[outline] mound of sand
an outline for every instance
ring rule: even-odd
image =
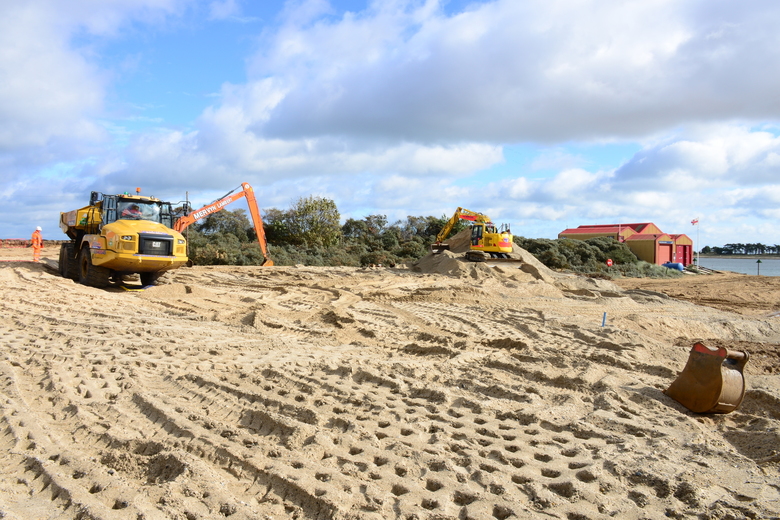
[[[431,520],[537,518],[585,519],[704,518],[779,518],[780,322],[771,313],[743,315],[675,299],[645,286],[624,290],[605,282],[558,275],[528,261],[526,270],[464,263],[453,252],[425,259],[420,270],[292,267],[198,267],[177,269],[170,284],[138,292],[84,287],[14,253],[15,262],[0,262],[0,343],[0,445],[0,518],[117,519],[408,519]],[[693,340],[709,337],[750,352],[745,400],[737,412],[716,416],[692,414],[663,393],[685,364]],[[757,284],[750,288],[755,308],[772,306]],[[57,260],[57,249],[43,249],[46,259]]]
[[[510,258],[518,263],[492,263],[468,262],[463,255],[470,250],[470,230],[466,229],[460,232],[447,241],[451,250],[435,253],[430,253],[411,266],[413,271],[423,273],[434,273],[479,280],[487,278],[507,279],[519,282],[539,281],[550,286],[534,293],[539,295],[555,293],[561,291],[595,297],[603,293],[615,294],[623,291],[620,287],[609,281],[587,278],[574,275],[558,273],[548,268],[529,252],[515,244]]]

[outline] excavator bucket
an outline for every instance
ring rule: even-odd
[[[431,251],[435,254],[441,253],[441,252],[446,250],[450,250],[450,245],[446,243],[433,243],[431,246]]]
[[[741,351],[734,351],[721,347],[708,347],[697,341],[691,349],[686,366],[675,381],[663,392],[694,413],[730,413],[741,404],[745,393],[745,384],[743,369],[749,358],[749,353]]]

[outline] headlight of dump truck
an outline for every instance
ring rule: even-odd
[[[178,239],[177,242],[180,246],[181,245],[185,244],[185,240],[183,239]]]
[[[125,236],[121,236],[121,240],[130,241],[132,241],[134,237],[131,235],[123,235]]]

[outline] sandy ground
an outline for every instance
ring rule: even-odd
[[[680,279],[628,279],[616,280],[617,284],[626,289],[641,289],[662,292],[674,298],[754,317],[780,316],[780,277],[755,276],[733,273],[721,273],[707,276],[685,276]]]
[[[778,286],[773,279],[727,275],[694,277],[672,282],[608,282],[555,274],[519,252],[525,262],[497,267],[463,262],[452,252],[426,258],[413,268],[198,267],[176,270],[170,284],[141,291],[89,288],[60,277],[48,265],[30,263],[30,249],[0,249],[2,292],[0,320],[0,519],[396,519],[411,520],[543,518],[567,519],[780,518],[780,411]],[[748,350],[747,393],[739,410],[727,415],[695,415],[661,392],[678,376],[696,339]],[[46,247],[43,258],[56,262],[58,248]]]

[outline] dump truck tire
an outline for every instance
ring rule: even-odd
[[[146,272],[140,273],[141,282],[143,286],[156,285],[164,285],[170,282],[170,271],[159,271],[157,272]]]
[[[74,252],[74,243],[65,243],[61,245],[58,264],[59,272],[64,278],[69,278],[78,281],[79,273],[78,259]]]
[[[79,267],[79,282],[86,285],[98,288],[103,288],[109,285],[110,281],[111,271],[110,269],[92,265],[91,251],[88,247],[84,247],[80,252],[78,265]]]

